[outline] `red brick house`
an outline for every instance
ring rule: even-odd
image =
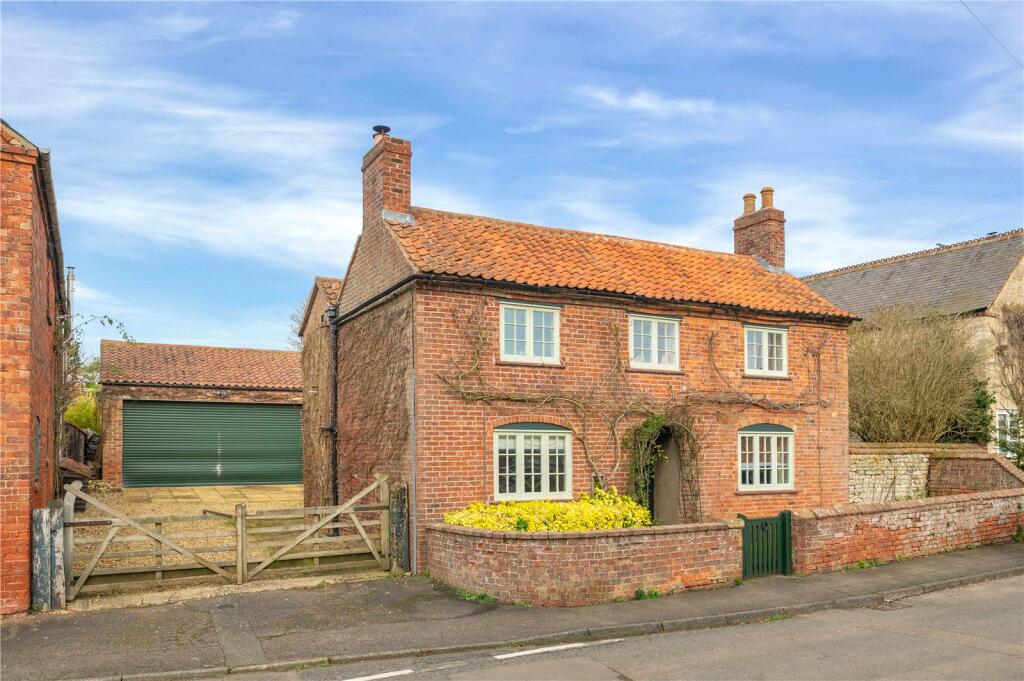
[[[744,197],[744,213],[734,222],[735,255],[586,232],[551,228],[411,206],[411,143],[379,132],[363,161],[363,225],[337,302],[337,465],[342,498],[352,494],[381,470],[408,482],[415,569],[425,568],[425,528],[447,512],[473,502],[512,499],[567,499],[592,489],[596,479],[626,489],[630,455],[620,444],[627,429],[658,409],[687,409],[703,442],[699,464],[683,464],[667,439],[670,465],[659,465],[654,484],[655,512],[663,522],[776,513],[779,509],[834,505],[847,500],[847,327],[853,318],[784,271],[784,213],[772,206],[772,189],[763,190],[760,210],[752,194]],[[698,490],[680,483],[690,475]]]
[[[0,200],[3,206],[0,221],[0,435],[0,458],[3,472],[0,481],[0,615],[26,611],[29,606],[31,509],[42,507],[53,497],[56,480],[56,430],[61,420],[55,409],[54,385],[59,380],[63,358],[57,336],[68,312],[64,282],[63,257],[49,153],[33,144],[1,120],[2,152],[0,156]]]
[[[103,479],[116,487],[300,483],[302,479],[301,430],[302,377],[298,352],[288,351],[129,342],[102,340],[99,400],[103,427],[101,443]]]

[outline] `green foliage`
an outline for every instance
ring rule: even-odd
[[[643,588],[638,588],[634,594],[634,600],[648,600],[659,599],[661,595],[660,591],[656,587],[645,591]]]
[[[661,443],[668,437],[673,438],[679,449],[681,472],[680,480],[684,502],[680,520],[684,522],[698,522],[702,520],[700,505],[699,469],[702,442],[696,432],[692,415],[685,406],[679,405],[668,414],[653,414],[626,432],[623,440],[623,449],[631,454],[629,470],[629,495],[648,510],[653,510],[652,496],[656,464],[667,456]]]
[[[497,602],[497,598],[488,594],[472,592],[464,589],[458,589],[456,592],[458,596],[468,601],[489,604]]]
[[[667,415],[659,414],[647,418],[641,423],[628,431],[624,439],[624,445],[632,454],[629,471],[629,494],[643,507],[652,509],[651,496],[656,463],[665,457],[664,449],[659,442],[668,423]]]
[[[1013,541],[1020,543],[1024,543],[1024,524],[1018,524],[1017,529],[1013,537]]]
[[[444,520],[447,524],[501,531],[539,532],[550,531],[573,532],[647,526],[651,524],[650,512],[626,496],[620,496],[613,487],[610,491],[596,490],[593,495],[583,494],[578,500],[566,502],[546,501],[504,502],[490,505],[482,503],[473,504],[465,509],[444,515]]]
[[[95,393],[90,390],[73,398],[64,413],[64,420],[80,428],[92,431],[98,434],[101,432],[101,421]]]
[[[993,438],[993,415],[992,408],[996,400],[995,395],[988,390],[986,382],[978,379],[975,383],[974,396],[965,411],[952,420],[948,427],[947,432],[940,438],[940,442],[988,444]]]

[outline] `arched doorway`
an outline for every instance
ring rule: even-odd
[[[669,429],[665,429],[659,437],[658,445],[662,448],[664,455],[655,462],[651,499],[651,512],[656,523],[662,525],[672,525],[681,523],[680,511],[681,479],[680,448],[678,442]]]

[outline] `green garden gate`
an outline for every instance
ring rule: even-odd
[[[743,579],[769,574],[778,574],[791,575],[793,571],[792,562],[791,511],[786,510],[773,517],[749,518],[741,514],[737,516],[744,521],[742,533]]]

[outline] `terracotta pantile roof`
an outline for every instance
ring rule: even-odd
[[[815,293],[811,288],[792,275],[770,272],[752,257],[633,239],[505,221],[498,219],[413,207],[413,223],[390,219],[388,223],[413,265],[422,272],[538,286],[547,286],[632,295],[653,299],[716,304],[774,312],[845,318],[853,317]]]
[[[806,277],[805,281],[819,293],[834,303],[863,316],[876,307],[891,305],[911,305],[948,314],[960,314],[985,309],[991,305],[1024,254],[1024,228],[972,240],[847,267]]]
[[[176,345],[102,340],[100,382],[104,384],[131,384],[207,387],[302,390],[301,353],[294,351],[267,350],[185,345]]]
[[[343,280],[339,278],[320,276],[315,277],[315,285],[324,293],[330,305],[335,303],[339,300]]]

